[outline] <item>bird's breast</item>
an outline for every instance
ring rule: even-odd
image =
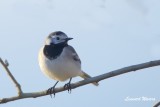
[[[55,59],[51,60],[44,56],[46,55],[43,54],[43,50],[41,50],[39,54],[39,64],[41,69],[43,73],[49,77],[58,81],[64,81],[72,77],[74,77],[80,75],[81,69],[80,64],[73,62],[75,61],[71,59],[67,56],[66,55],[64,50],[61,55]]]

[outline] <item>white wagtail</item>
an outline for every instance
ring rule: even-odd
[[[63,86],[69,90],[67,91],[71,91],[71,89],[70,85],[72,77],[80,76],[81,77],[85,79],[91,77],[86,73],[81,70],[81,61],[79,57],[76,52],[72,46],[68,45],[68,41],[74,38],[68,38],[66,34],[60,31],[55,31],[57,32],[53,32],[46,38],[45,43],[45,45],[40,49],[39,56],[39,64],[41,69],[43,73],[52,79],[56,80],[57,81],[55,85],[52,87],[48,89],[47,94],[51,94],[52,92],[55,96],[54,89],[55,87],[59,81],[64,81],[68,79],[70,79],[69,82]],[[97,86],[98,86],[98,83],[96,82],[92,83]]]

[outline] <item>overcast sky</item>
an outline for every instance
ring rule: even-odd
[[[153,60],[160,59],[160,12],[160,1],[156,0],[80,0],[5,0],[0,0],[0,57],[9,61],[10,65],[9,67],[13,74],[22,86],[23,91],[26,92],[38,91],[47,89],[54,85],[56,81],[50,79],[44,76],[40,70],[38,63],[38,52],[40,48],[44,43],[44,40],[48,34],[54,31],[63,31],[70,37],[75,38],[68,43],[75,48],[79,55],[82,61],[82,67],[84,71],[93,76],[101,74],[127,66],[141,63]],[[56,94],[56,97],[51,99],[49,96],[33,99],[25,99],[7,103],[0,106],[7,107],[52,107],[99,107],[97,106],[106,107],[106,106],[113,107],[150,107],[158,101],[160,100],[159,93],[160,85],[158,85],[160,72],[160,67],[151,68],[142,70],[107,79],[100,82],[100,86],[96,87],[92,85],[87,85],[74,89],[70,95],[67,91]],[[0,66],[0,98],[13,96],[16,95],[16,89],[2,68]],[[146,97],[155,99],[155,101],[125,101],[126,97],[135,98],[139,98]],[[73,82],[81,80],[81,78],[73,78]],[[67,81],[61,83],[56,87],[63,86]]]

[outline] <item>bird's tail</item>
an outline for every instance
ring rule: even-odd
[[[80,76],[84,79],[91,78],[91,76],[86,73],[82,71],[82,74]],[[96,86],[100,85],[96,82],[91,83]]]

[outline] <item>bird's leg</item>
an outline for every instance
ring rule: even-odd
[[[49,94],[51,97],[52,99],[52,94],[53,92],[55,98],[55,87],[59,81],[57,81],[54,86],[48,89],[46,94]]]
[[[71,85],[71,81],[72,79],[71,77],[68,83],[64,85],[64,89],[67,89],[69,94],[70,92],[71,94],[71,87],[72,89]]]

